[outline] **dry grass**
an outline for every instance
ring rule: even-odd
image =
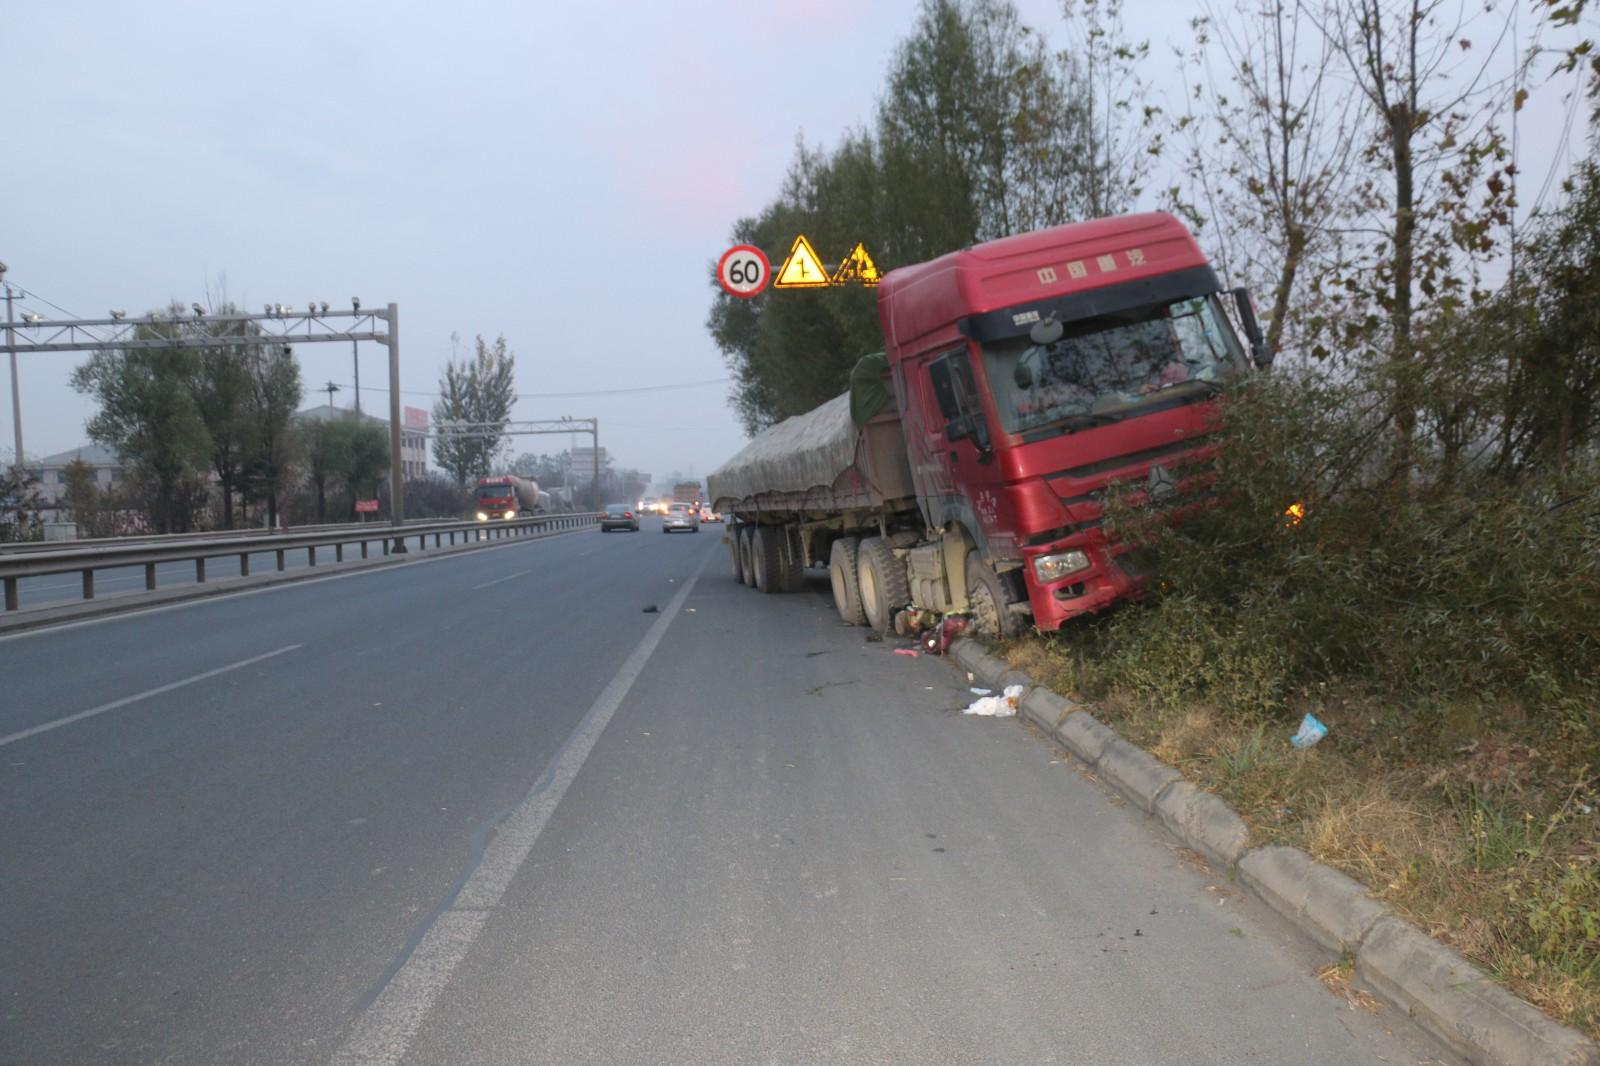
[[[1003,651],[1009,664],[1079,701],[1092,694],[1094,713],[1125,736],[1228,800],[1250,825],[1254,842],[1291,844],[1368,885],[1372,894],[1458,950],[1552,1016],[1600,1038],[1600,803],[1587,768],[1562,761],[1560,737],[1529,736],[1528,716],[1508,707],[1500,713],[1402,713],[1361,692],[1317,693],[1317,699],[1269,721],[1238,720],[1207,706],[1163,707],[1110,685],[1086,694],[1081,684],[1085,675],[1057,646],[1039,638],[1011,642]],[[1307,752],[1288,745],[1295,720],[1310,709],[1331,727],[1328,739]]]
[[[1360,1009],[1375,1014],[1382,1010],[1382,1003],[1369,993],[1353,986],[1354,962],[1346,956],[1317,971],[1316,977],[1333,994],[1344,1001],[1353,1009]]]

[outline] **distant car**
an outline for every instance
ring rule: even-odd
[[[602,532],[609,532],[616,528],[634,532],[640,531],[638,512],[624,503],[613,503],[607,505],[600,523]]]
[[[667,533],[676,529],[687,530],[698,533],[700,524],[698,513],[685,503],[674,503],[669,505],[663,520],[663,532]]]
[[[720,514],[707,505],[701,508],[700,514],[702,522],[713,523],[719,523],[723,520]]]

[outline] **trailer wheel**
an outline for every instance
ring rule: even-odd
[[[846,624],[854,626],[865,625],[868,619],[862,608],[860,587],[858,574],[857,539],[852,537],[842,537],[833,541],[829,557],[829,573],[835,605],[841,618]]]
[[[740,526],[730,526],[724,539],[728,542],[732,577],[735,582],[743,583],[743,570],[741,562],[740,535]]]
[[[886,636],[893,631],[894,613],[910,602],[909,583],[904,565],[896,558],[888,541],[878,536],[861,540],[858,549],[858,576],[861,604],[869,626],[878,634]]]
[[[993,639],[1014,637],[1019,634],[1022,627],[1018,617],[1008,610],[1009,596],[1005,584],[988,564],[984,562],[976,551],[969,551],[966,560],[966,590],[978,635]]]
[[[782,529],[774,526],[757,526],[754,531],[751,554],[755,587],[764,593],[776,593],[782,591],[782,561],[780,556]]]
[[[755,588],[755,581],[752,543],[754,527],[750,525],[741,525],[738,530],[737,543],[742,584]]]
[[[804,590],[806,561],[804,555],[802,534],[798,526],[780,527],[780,552],[779,591],[786,593],[797,593]]]

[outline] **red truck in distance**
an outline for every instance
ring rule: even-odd
[[[536,482],[513,475],[479,479],[475,492],[476,517],[478,521],[507,520],[542,513],[550,509],[550,495],[540,490]]]
[[[845,395],[766,430],[707,479],[712,508],[737,520],[728,537],[736,577],[767,592],[795,590],[805,565],[827,565],[840,617],[885,632],[908,620],[905,610],[971,613],[980,632],[1008,636],[1030,623],[1046,631],[1138,593],[1146,574],[1102,529],[1104,492],[1115,483],[1142,485],[1148,502],[1167,507],[1203,489],[1218,390],[1230,380],[1270,361],[1246,291],[1225,291],[1191,234],[1176,217],[1158,212],[1076,223],[988,242],[885,274],[876,292],[886,353],[862,360]],[[1230,303],[1250,343],[1240,343],[1230,319]]]

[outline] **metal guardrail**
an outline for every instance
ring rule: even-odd
[[[455,545],[458,535],[464,543],[584,527],[598,522],[599,512],[535,516],[495,522],[460,521],[398,526],[353,524],[317,531],[270,535],[236,535],[230,538],[188,539],[170,543],[142,543],[71,547],[73,542],[54,542],[55,550],[0,555],[0,580],[4,587],[5,611],[19,609],[18,580],[76,572],[82,575],[83,599],[94,599],[94,572],[103,569],[143,566],[146,591],[156,590],[156,567],[159,563],[194,561],[196,583],[205,583],[207,559],[238,555],[241,577],[250,576],[249,556],[274,551],[277,571],[285,570],[285,554],[292,550],[307,550],[309,567],[317,566],[317,548],[333,547],[335,562],[343,562],[345,547],[358,544],[361,558],[369,558],[370,545],[378,542],[384,555],[405,550],[404,543],[416,538],[418,550],[424,550],[431,536],[436,547]]]
[[[387,521],[349,522],[300,525],[278,530],[264,528],[194,531],[186,533],[146,534],[53,541],[27,541],[0,543],[0,558],[7,554],[63,550],[68,548],[180,543],[250,537],[256,538],[287,534],[369,529],[387,530],[393,528]],[[459,523],[462,519],[418,518],[405,520],[405,528]],[[537,517],[552,517],[548,514]]]

